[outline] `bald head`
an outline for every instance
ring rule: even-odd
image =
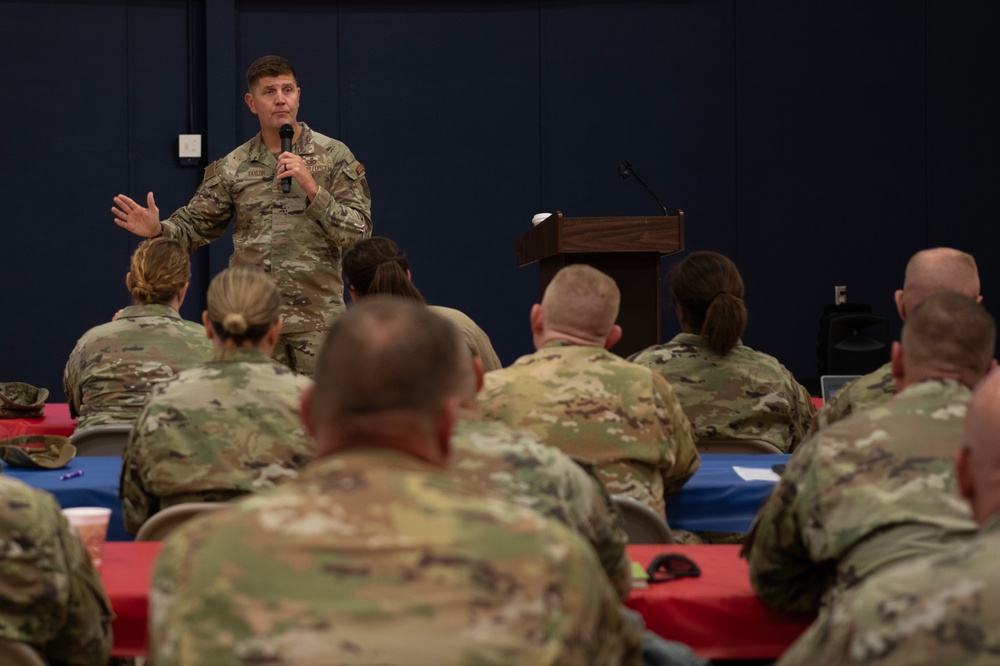
[[[901,317],[905,320],[910,312],[925,299],[932,294],[948,290],[980,301],[980,282],[976,263],[972,255],[950,248],[942,248],[926,249],[915,254],[907,264],[903,289],[896,292],[897,307]]]
[[[467,348],[454,326],[414,300],[378,296],[367,298],[336,319],[327,336],[318,357],[309,409],[312,428],[322,449],[324,435],[338,437],[337,448],[345,448],[402,420],[422,424],[427,434],[436,435],[436,421],[447,401],[458,398],[470,369]]]
[[[546,288],[541,305],[545,328],[552,334],[566,336],[601,345],[615,326],[620,304],[620,291],[612,278],[592,267],[581,264],[566,266],[559,271]]]
[[[980,524],[1000,511],[1000,371],[993,371],[976,387],[964,424],[964,438],[965,448],[959,458],[958,465],[959,486],[962,493],[970,502],[975,517]]]
[[[996,327],[993,318],[974,299],[952,292],[940,292],[929,296],[912,311],[904,324],[900,346],[906,381],[902,387],[897,377],[897,390],[901,390],[906,384],[934,377],[953,378],[972,388],[990,368],[995,348]]]

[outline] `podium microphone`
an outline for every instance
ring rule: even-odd
[[[293,127],[289,124],[284,124],[279,129],[279,135],[281,139],[281,152],[291,152],[292,148],[292,139],[294,135]],[[289,176],[281,179],[281,191],[289,194],[291,186],[291,177]]]
[[[627,179],[631,176],[648,192],[661,208],[666,216],[672,215],[656,194],[651,188],[639,175],[634,169],[630,161],[626,160],[618,165],[618,177],[623,180]],[[673,215],[678,214],[674,211]]]

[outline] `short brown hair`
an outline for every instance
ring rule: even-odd
[[[143,241],[132,255],[130,263],[130,293],[137,304],[168,304],[190,280],[190,262],[189,255],[177,241],[164,236]]]
[[[343,426],[353,417],[370,415],[393,410],[406,410],[432,417],[448,397],[457,396],[462,388],[464,365],[460,354],[469,355],[464,343],[453,325],[413,300],[387,296],[373,296],[353,306],[334,320],[318,355],[314,379],[315,385],[311,402],[314,424],[320,429],[336,424]]]
[[[255,60],[250,66],[247,72],[247,78],[248,90],[252,92],[254,86],[258,80],[264,77],[274,77],[289,74],[297,81],[297,77],[293,66],[288,60],[280,56],[270,55],[266,55]]]
[[[546,288],[542,300],[546,313],[546,324],[555,330],[604,338],[610,332],[618,315],[620,303],[620,291],[613,278],[588,265],[582,264],[572,264],[559,270]]]
[[[995,352],[996,326],[992,316],[972,298],[953,292],[938,292],[926,298],[910,312],[904,324],[902,335],[903,355],[912,363],[942,371],[959,373],[969,378],[965,383],[972,385],[984,374]]]

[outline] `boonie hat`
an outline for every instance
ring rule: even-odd
[[[43,416],[45,400],[50,396],[48,389],[36,387],[23,382],[0,382],[0,418],[35,418]]]
[[[67,437],[52,435],[25,435],[0,440],[0,460],[14,467],[41,469],[58,469],[67,465],[76,456],[76,448]]]

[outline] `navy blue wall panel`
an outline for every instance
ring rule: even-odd
[[[927,114],[928,246],[955,246],[976,256],[983,285],[984,305],[996,317],[1000,316],[1000,267],[992,256],[995,248],[1000,247],[1000,216],[996,200],[997,184],[1000,180],[1000,124],[996,121],[1000,102],[1000,47],[991,32],[1000,22],[1000,3],[955,3],[936,0],[928,3],[928,35]]]
[[[978,253],[988,307],[1000,276],[983,251],[1000,240],[991,194],[998,175],[997,47],[989,31],[1000,16],[1000,5],[970,1],[799,2],[791,0],[602,3],[553,1],[512,3],[288,2],[222,0],[79,3],[26,1],[0,3],[5,38],[0,53],[21,65],[8,72],[17,103],[4,105],[8,158],[0,162],[5,208],[0,224],[6,324],[0,334],[0,380],[21,379],[49,387],[58,398],[65,356],[84,329],[104,321],[128,300],[122,281],[135,239],[111,223],[111,197],[120,191],[140,199],[152,188],[164,216],[190,199],[205,166],[180,167],[175,153],[177,133],[204,133],[206,161],[217,159],[257,131],[257,120],[243,104],[246,66],[264,52],[284,54],[296,64],[303,92],[300,119],[348,144],[369,170],[376,233],[394,238],[409,252],[416,282],[431,302],[462,308],[488,331],[505,363],[531,349],[526,313],[537,297],[537,270],[515,268],[513,244],[536,212],[558,209],[571,216],[656,213],[658,207],[635,183],[617,180],[616,166],[628,158],[670,206],[687,210],[687,249],[716,249],[736,259],[746,279],[751,317],[746,342],[774,354],[802,378],[816,376],[816,322],[835,284],[847,284],[851,300],[870,303],[898,326],[891,298],[911,252],[930,245],[948,244]],[[183,314],[196,318],[207,278],[226,265],[231,246],[223,242],[195,253],[194,286]],[[664,308],[665,337],[677,330],[669,308]]]
[[[343,5],[341,32],[341,137],[366,165],[372,191],[375,233],[395,239],[408,254],[415,282],[429,302],[462,309],[486,330],[505,363],[530,350],[528,311],[537,296],[537,274],[515,267],[514,239],[526,230],[539,205],[538,18],[535,4],[506,3],[466,7],[456,3],[430,11],[407,4]]]
[[[891,292],[899,284],[907,257],[926,243],[925,176],[924,8],[910,1],[812,3],[783,0],[736,4],[738,221],[739,265],[746,281],[750,324],[745,342],[776,356],[799,377],[816,377],[816,325],[824,304],[832,302],[834,285],[847,284],[850,301],[871,303],[874,311],[897,323]]]
[[[682,208],[686,211],[685,241],[687,249],[712,249],[736,258],[736,198],[733,12],[732,1],[684,3],[611,3],[544,2],[541,10],[542,210],[560,210],[568,216],[646,215],[660,213],[659,205],[633,180],[619,181],[616,167],[627,158],[669,209]],[[663,331],[665,339],[677,332],[677,322],[670,308],[663,308]],[[665,269],[678,258],[663,260]]]

